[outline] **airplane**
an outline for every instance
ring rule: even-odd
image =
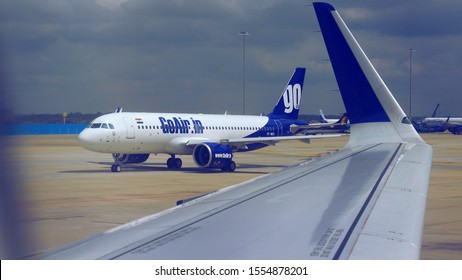
[[[326,119],[324,115],[322,110],[321,109],[319,110],[320,118],[319,122],[322,123],[335,123],[339,120],[335,119]]]
[[[411,120],[416,130],[421,133],[441,133],[449,130],[450,132],[457,131],[457,127],[462,126],[462,118],[451,118],[450,116],[446,118],[440,117],[435,117],[440,104],[438,103],[433,112],[432,117],[426,117],[418,121]]]
[[[462,118],[458,117],[452,117],[448,116],[450,117],[430,117],[424,118],[421,122],[422,124],[429,125],[441,124],[458,125],[462,125]]]
[[[447,127],[451,125],[462,125],[462,118],[458,117],[449,117],[451,116],[445,117],[436,117],[436,113],[440,105],[439,103],[438,103],[431,117],[427,117],[417,123],[425,127],[440,126],[445,126]]]
[[[446,131],[449,127],[447,120],[443,122],[442,121],[434,122],[412,121],[413,125],[417,132],[422,133],[441,133]]]
[[[273,173],[193,199],[163,212],[148,216],[35,257],[46,259],[181,259],[185,260],[202,259],[276,259],[321,259],[418,259],[420,252],[433,149],[422,140],[335,8],[327,3],[315,2],[313,5],[341,94],[351,125],[351,134],[345,147],[331,154],[288,167],[280,171]]]
[[[345,113],[340,119],[333,121],[335,122],[329,121],[322,123],[309,123],[308,125],[304,126],[296,126],[297,129],[302,128],[306,129],[302,132],[306,135],[324,134],[328,134],[333,133],[331,134],[340,133],[349,133],[350,125],[347,114]]]
[[[246,152],[262,148],[284,140],[296,140],[309,141],[309,139],[340,136],[341,135],[309,136],[304,135],[296,136],[303,130],[294,128],[308,123],[298,119],[301,98],[306,68],[296,68],[272,112],[267,116],[200,114],[166,113],[146,113],[124,112],[119,108],[113,113],[101,116],[92,121],[89,126],[80,133],[78,137],[79,145],[91,151],[113,154],[114,162],[111,167],[111,171],[120,172],[123,164],[141,163],[147,160],[150,154],[164,153],[171,155],[167,162],[168,168],[181,168],[182,160],[175,155],[192,155],[195,162],[199,167],[208,168],[219,168],[223,171],[235,172],[236,164],[233,160],[233,152]]]

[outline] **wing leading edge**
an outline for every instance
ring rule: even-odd
[[[432,154],[432,150],[407,123],[405,115],[333,7],[324,3],[313,3],[349,116],[354,116],[351,123],[351,137],[346,147],[328,156],[313,160],[210,194],[155,215],[144,218],[39,256],[39,258],[62,259],[411,259],[419,257]],[[353,74],[339,73],[351,66],[343,60],[347,55],[350,63],[357,64]],[[341,55],[333,55],[342,39]],[[368,103],[374,103],[371,109],[362,109]]]

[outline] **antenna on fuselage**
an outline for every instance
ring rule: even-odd
[[[117,107],[115,111],[115,113],[121,113],[123,111],[123,107]]]

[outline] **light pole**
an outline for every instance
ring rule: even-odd
[[[247,32],[243,31],[238,34],[239,35],[243,37],[243,114],[245,114],[245,46],[246,36],[247,36],[251,35]]]
[[[409,79],[409,119],[411,122],[412,124],[412,53],[416,50],[412,48],[410,48],[409,53],[410,58]]]

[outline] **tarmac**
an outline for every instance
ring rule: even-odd
[[[15,143],[14,162],[22,190],[21,204],[27,215],[23,222],[30,232],[29,237],[34,245],[28,249],[28,255],[46,251],[84,238],[145,216],[150,215],[175,206],[177,200],[204,194],[248,180],[334,151],[344,146],[349,137],[318,139],[309,144],[297,141],[288,141],[256,151],[244,153],[236,153],[234,159],[237,164],[236,172],[231,173],[195,167],[191,156],[183,156],[183,168],[176,170],[167,169],[165,162],[169,156],[163,155],[151,156],[146,163],[124,168],[121,173],[111,173],[112,156],[89,151],[77,146],[77,135],[42,135],[38,136],[10,136],[9,140]],[[421,255],[421,259],[462,259],[462,137],[450,134],[423,134],[424,140],[433,146],[434,152]]]

